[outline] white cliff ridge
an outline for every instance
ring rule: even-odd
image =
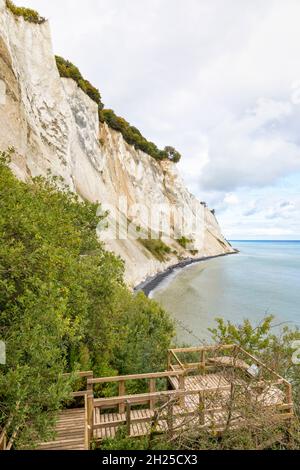
[[[161,262],[149,252],[135,236],[125,240],[106,238],[107,247],[122,257],[125,262],[127,282],[132,286],[184,258],[210,256],[234,252],[223,236],[214,214],[189,193],[178,174],[175,164],[168,161],[159,162],[125,142],[121,134],[99,122],[97,105],[81,90],[73,80],[59,77],[52,48],[50,31],[48,22],[41,24],[31,24],[20,17],[16,17],[6,9],[4,0],[0,0],[0,90],[6,95],[0,102],[0,151],[13,145],[15,152],[11,166],[18,179],[27,180],[34,176],[51,174],[61,176],[66,184],[82,198],[109,207],[119,207],[120,200],[127,200],[128,211],[122,215],[125,209],[118,209],[110,215],[119,220],[120,226],[132,221],[143,232],[151,229],[156,232],[153,219],[142,214],[141,206],[150,210],[162,206],[166,211],[170,210],[170,231],[162,228],[162,239],[171,250],[166,260]],[[202,227],[187,233],[193,241],[193,254],[179,245],[175,238],[181,233],[180,223],[173,214],[174,206],[185,213],[201,215]]]

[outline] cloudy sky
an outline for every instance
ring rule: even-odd
[[[299,0],[130,0],[15,0],[18,4],[33,7],[50,20],[55,52],[74,62],[88,79],[100,89],[104,103],[141,130],[147,138],[161,146],[174,145],[183,155],[179,168],[191,191],[215,208],[225,235],[231,239],[300,239],[300,55]]]

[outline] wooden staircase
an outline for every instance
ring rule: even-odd
[[[65,410],[60,413],[58,419],[56,426],[56,437],[54,441],[41,443],[37,448],[37,450],[85,450],[85,411],[82,407],[81,409],[77,409]]]

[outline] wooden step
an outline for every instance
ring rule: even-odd
[[[51,441],[43,442],[38,445],[38,450],[85,450],[85,413],[84,409],[73,409],[71,410],[64,410],[59,414],[55,430],[55,438]]]

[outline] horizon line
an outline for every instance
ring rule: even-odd
[[[242,241],[240,242],[246,241],[251,242],[249,241],[256,242],[300,242],[300,239],[229,239],[227,240],[231,242],[235,242]]]

